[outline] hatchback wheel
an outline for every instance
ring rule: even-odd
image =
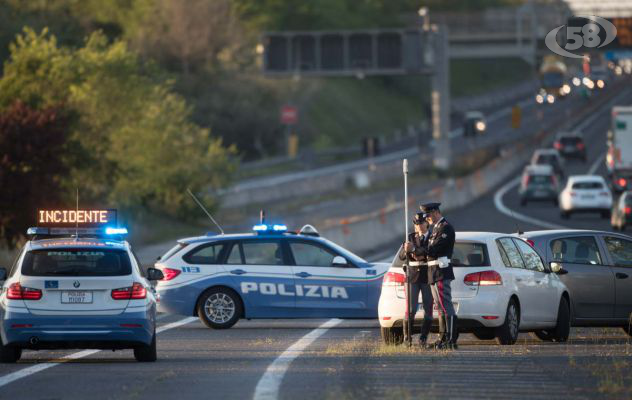
[[[500,327],[496,328],[496,338],[498,343],[502,345],[513,345],[517,340],[519,332],[519,310],[515,300],[511,299],[508,305],[504,323]]]
[[[201,321],[207,326],[214,329],[226,329],[232,327],[239,319],[243,313],[243,307],[239,296],[232,290],[225,288],[211,288],[203,293],[198,301],[197,310],[198,315]]]
[[[403,331],[403,327],[392,327],[388,328],[383,326],[381,329],[381,335],[384,343],[388,345],[390,344],[397,345],[402,344],[404,339]]]
[[[17,347],[12,347],[3,345],[0,338],[0,363],[14,363],[18,361],[21,357],[22,353],[22,349]]]
[[[570,322],[571,318],[570,313],[570,307],[569,303],[567,299],[563,297],[560,301],[558,309],[558,314],[556,327],[550,331],[551,341],[558,342],[567,342],[570,332]]]

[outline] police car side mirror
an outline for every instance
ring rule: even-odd
[[[332,261],[332,266],[337,267],[346,267],[348,264],[348,262],[344,257],[340,256],[335,256]]]
[[[7,272],[5,268],[0,268],[0,281],[5,281],[7,276]]]
[[[147,271],[146,275],[148,280],[153,281],[161,280],[165,277],[164,276],[161,270],[154,268],[148,268]]]

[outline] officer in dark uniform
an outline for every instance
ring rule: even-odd
[[[455,242],[455,230],[451,225],[442,215],[439,208],[440,203],[427,203],[420,207],[427,221],[432,224],[432,231],[429,237],[427,249],[428,281],[431,286],[434,299],[438,306],[439,314],[443,316],[441,322],[440,330],[443,334],[435,345],[436,349],[457,349],[458,332],[457,317],[452,303],[451,290],[451,281],[455,278],[450,260],[452,256]]]
[[[433,298],[431,289],[428,283],[427,250],[428,237],[430,235],[428,222],[424,218],[423,213],[416,213],[413,219],[413,225],[416,231],[409,234],[408,241],[401,249],[399,255],[400,260],[405,261],[408,257],[410,269],[408,276],[411,287],[411,302],[412,316],[413,320],[417,309],[419,294],[421,292],[424,311],[424,320],[422,325],[419,343],[422,348],[427,348],[427,339],[431,329],[433,320]]]

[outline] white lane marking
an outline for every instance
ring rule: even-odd
[[[538,226],[550,229],[566,229],[566,227],[537,219],[514,211],[505,206],[503,202],[503,198],[505,194],[520,183],[520,178],[518,177],[510,181],[503,186],[495,193],[494,200],[495,207],[502,213],[512,218]]]
[[[604,161],[606,154],[604,153],[596,159],[589,169],[588,174],[588,175],[592,175],[596,173],[597,169],[601,166]]]
[[[322,324],[317,328],[313,330],[294,343],[269,365],[264,374],[260,379],[255,389],[253,400],[277,400],[279,393],[279,389],[284,376],[293,360],[299,356],[304,350],[329,329],[339,324],[343,320],[334,318],[327,321]]]
[[[85,350],[62,357],[62,361],[42,363],[29,367],[20,370],[0,377],[0,387],[4,386],[15,381],[29,376],[55,366],[62,364],[67,361],[80,359],[102,351],[103,350]],[[198,318],[195,317],[189,317],[166,325],[156,329],[157,334],[192,322]]]

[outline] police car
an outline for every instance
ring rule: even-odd
[[[288,232],[285,225],[258,224],[252,233],[216,235],[182,239],[156,262],[156,268],[163,272],[164,278],[155,286],[160,297],[159,311],[184,315],[196,315],[210,328],[223,329],[232,327],[240,318],[376,318],[382,279],[390,264],[370,263],[332,242],[321,237],[313,227],[307,225],[299,232]]]
[[[44,227],[42,221],[62,224],[79,219],[82,225],[87,225],[84,221],[112,223],[115,210],[106,210],[100,217],[87,219],[87,214],[95,210],[78,211],[57,210],[50,219],[40,213],[40,227],[28,229],[30,239],[22,249],[10,271],[0,267],[0,282],[4,281],[0,295],[0,362],[19,361],[23,348],[32,350],[73,348],[120,349],[132,348],[137,361],[155,361],[157,357],[155,326],[156,301],[148,279],[155,280],[162,278],[161,271],[150,268],[145,279],[141,273],[140,266],[129,245],[123,238],[127,229],[102,226],[88,228]]]

